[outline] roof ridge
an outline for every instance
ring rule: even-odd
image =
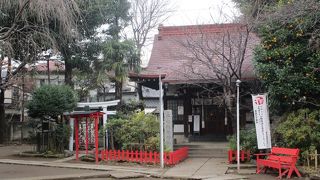
[[[209,33],[216,33],[223,32],[227,29],[232,30],[239,30],[239,28],[243,28],[245,25],[246,24],[236,23],[225,23],[221,24],[210,24],[194,25],[174,26],[167,26],[159,25],[158,29],[159,31],[158,37],[168,36],[173,35],[181,35],[190,34]]]

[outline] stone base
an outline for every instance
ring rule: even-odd
[[[174,144],[179,144],[189,142],[189,139],[184,136],[184,134],[174,134]]]

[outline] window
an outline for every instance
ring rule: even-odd
[[[183,121],[183,117],[184,119],[183,115],[178,115],[178,106],[183,106],[183,101],[181,100],[168,100],[167,103],[167,108],[168,110],[172,110],[172,114],[173,122],[182,121]]]

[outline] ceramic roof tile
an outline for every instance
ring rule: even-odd
[[[243,42],[244,29],[242,24],[219,24],[217,25],[207,25],[185,26],[171,26],[167,27],[163,26],[159,26],[159,33],[155,37],[152,51],[148,66],[141,74],[143,75],[166,74],[164,82],[179,83],[183,83],[191,81],[208,80],[216,79],[215,68],[225,69],[226,64],[221,59],[221,53],[223,50],[233,54],[234,57],[237,57],[239,42]],[[255,78],[252,61],[253,53],[253,49],[259,42],[258,37],[254,34],[250,33],[244,61],[242,65],[242,78]],[[213,51],[219,51],[214,55]],[[212,54],[212,58],[206,57]],[[208,59],[211,59],[210,66]],[[227,42],[231,42],[228,46]]]

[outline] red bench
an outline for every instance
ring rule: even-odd
[[[296,167],[296,163],[298,159],[299,155],[299,149],[284,148],[276,147],[272,147],[271,152],[272,153],[262,154],[255,154],[257,157],[256,163],[257,167],[257,171],[256,169],[257,174],[259,174],[263,171],[266,172],[267,168],[271,168],[278,169],[279,173],[279,177],[281,180],[282,176],[283,176],[287,174],[287,178],[290,178],[293,172],[294,171],[297,175],[297,176],[301,177],[301,175]]]

